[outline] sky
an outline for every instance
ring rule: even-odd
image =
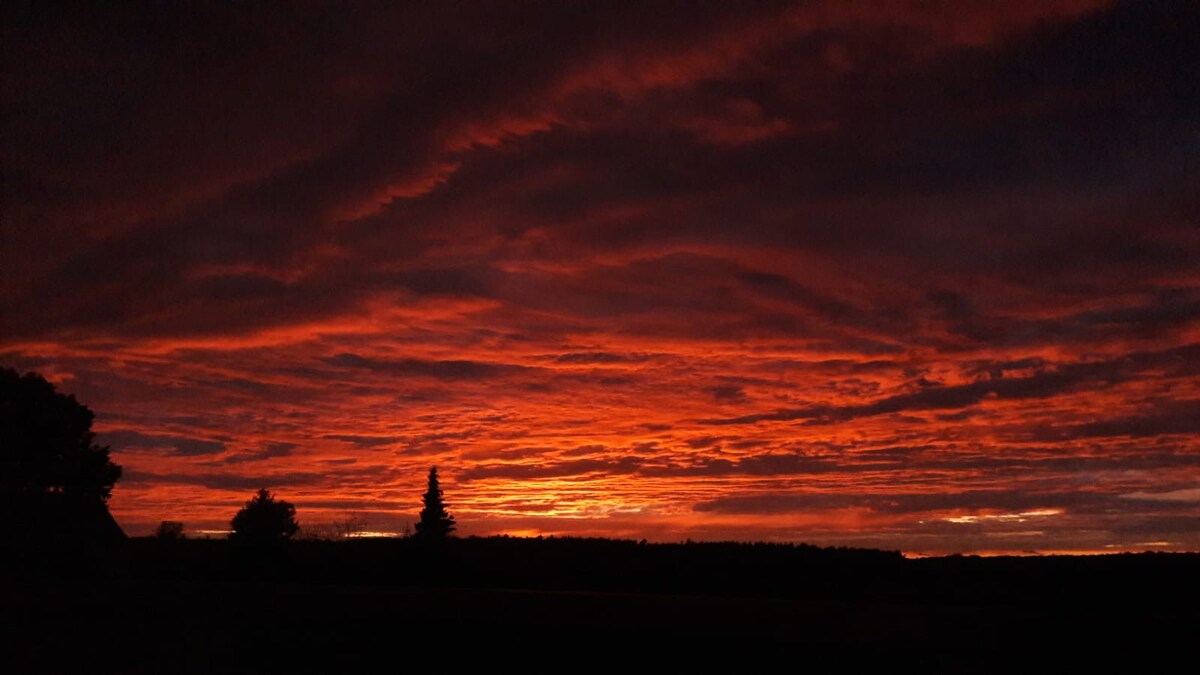
[[[398,533],[415,520],[428,467],[436,465],[460,534],[591,535],[657,540],[770,540],[887,548],[911,553],[1200,550],[1200,68],[1200,4],[1192,2],[816,2],[793,3],[127,3],[4,3],[1,39],[0,365],[39,372],[97,412],[96,431],[124,469],[109,506],[129,534],[147,534],[162,520],[182,520],[190,532],[220,531],[257,487],[269,487],[311,527],[357,513],[371,532]]]

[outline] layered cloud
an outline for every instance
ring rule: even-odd
[[[3,180],[0,362],[42,372],[96,410],[102,437],[128,472],[112,497],[116,517],[135,533],[168,518],[218,530],[254,486],[270,485],[313,521],[360,509],[378,530],[399,530],[414,517],[424,469],[437,463],[465,532],[533,531],[661,538],[781,539],[883,546],[914,551],[1117,550],[1160,541],[1168,549],[1199,549],[1194,498],[1200,479],[1200,165],[1200,77],[1195,70],[1200,13],[1192,3],[1029,3],[640,4],[603,9],[551,2],[516,9],[441,2],[430,6],[148,6],[71,11],[14,4],[3,9]]]

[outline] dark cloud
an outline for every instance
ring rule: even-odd
[[[558,454],[562,457],[576,457],[599,456],[606,454],[610,449],[608,446],[598,444],[580,445],[563,451]]]
[[[1113,309],[1093,310],[1050,319],[976,315],[955,317],[951,322],[950,330],[977,343],[1004,344],[1022,344],[1053,341],[1084,342],[1101,338],[1114,332],[1140,337],[1152,337],[1173,331],[1200,320],[1200,296],[1195,289],[1173,289],[1155,293],[1138,303]]]
[[[478,465],[467,469],[459,473],[459,479],[463,481],[498,478],[511,479],[523,479],[546,478],[592,474],[616,475],[633,473],[641,464],[641,460],[630,457],[615,460],[601,459],[584,459],[545,464],[498,464]]]
[[[810,510],[860,507],[886,513],[915,513],[952,510],[1000,510],[1014,513],[1014,517],[1022,517],[1019,513],[1042,509],[1063,509],[1090,508],[1094,510],[1112,504],[1115,497],[1099,493],[1079,492],[1031,492],[1004,490],[973,490],[938,494],[911,493],[877,494],[806,493],[798,494],[784,493],[722,498],[695,504],[695,510],[729,513],[764,514],[793,512]]]
[[[893,199],[898,192],[971,192],[979,184],[1025,184],[1038,178],[1094,182],[1095,166],[1131,171],[1129,152],[1107,151],[1074,139],[1138,137],[1134,158],[1187,137],[1197,101],[1181,93],[1196,77],[1184,68],[1193,13],[1177,8],[1138,11],[1127,7],[988,49],[930,61],[896,31],[939,43],[947,37],[884,12],[830,25],[817,37],[778,22],[778,8],[694,11],[649,48],[617,21],[663,29],[660,13],[631,9],[604,15],[539,8],[516,25],[497,11],[492,24],[467,23],[491,39],[448,28],[458,10],[314,10],[243,17],[245,34],[223,34],[223,10],[158,9],[134,20],[102,22],[109,34],[78,18],[70,26],[88,36],[48,73],[27,73],[49,86],[24,88],[12,103],[66,111],[44,134],[17,129],[6,138],[50,138],[67,147],[91,124],[110,134],[98,136],[133,156],[116,158],[136,173],[104,171],[103,153],[75,142],[93,189],[107,198],[122,184],[152,195],[148,179],[191,184],[169,166],[207,170],[216,197],[195,197],[187,208],[158,205],[157,216],[54,269],[53,300],[22,307],[39,328],[123,324],[125,329],[190,332],[285,323],[355,305],[380,288],[404,287],[419,294],[502,294],[506,275],[475,259],[442,266],[420,258],[460,213],[503,211],[536,227],[551,221],[570,223],[614,202],[654,203],[664,197],[718,193],[721,201],[664,222],[657,207],[642,210],[655,227],[599,220],[584,228],[561,227],[559,247],[589,247],[623,238],[696,238],[775,244],[793,240],[794,220],[775,213],[798,208],[805,216],[805,245],[827,251],[889,250],[926,258],[941,268],[953,261],[1009,265],[1019,262],[993,246],[991,223],[966,224],[977,236],[950,237],[901,213],[813,209],[807,201],[854,190]],[[864,307],[776,272],[735,268],[726,272],[751,296],[862,329],[906,330],[910,325],[883,307]],[[685,65],[693,47],[723,32],[736,36],[762,28],[772,38],[731,60],[762,58],[766,72],[750,86],[720,68],[690,74]],[[786,121],[786,129],[830,128],[820,133],[781,132],[758,143],[710,143],[672,130],[695,130],[694,122],[672,117],[674,108],[726,125],[745,116]],[[632,63],[680,50],[680,82],[607,81],[603,55],[625,47]],[[358,255],[347,265],[318,253],[330,212],[385,203],[400,200],[388,217],[341,228],[335,237]],[[94,105],[63,106],[61,99],[90,92],[69,86],[91,51],[117,47],[111,68],[88,74],[148,87],[96,87]],[[13,56],[68,39],[51,18],[18,12],[12,23],[30,28],[10,41]],[[784,62],[821,85],[828,108],[787,91]],[[1183,251],[1142,238],[1110,251],[1114,256],[1145,248],[1145,257],[1160,262]],[[201,142],[170,145],[172,152],[212,154],[208,161],[168,161],[152,140],[177,137]],[[129,126],[117,123],[151,103],[150,132],[120,143]],[[20,147],[24,170],[47,169],[53,143]],[[1145,40],[1128,48],[1138,59],[1096,59],[1091,44]],[[606,107],[583,93],[627,86],[647,92]],[[582,180],[530,184],[528,177],[573,165]],[[517,153],[494,153],[488,127],[529,145]],[[1024,226],[1007,233],[1024,253],[1048,238]],[[239,92],[255,96],[241,120],[216,101]],[[162,58],[139,60],[141,52],[159,54],[147,33],[184,46]],[[12,181],[19,204],[29,203],[42,176]],[[442,164],[459,166],[440,192],[412,186],[437,178]],[[122,268],[124,277],[98,287],[88,270]],[[457,128],[477,154],[439,147]],[[153,297],[123,292],[150,283],[161,290]],[[15,115],[13,124],[45,123],[45,115]],[[866,58],[865,44],[891,54],[889,59]],[[283,279],[297,266],[313,269],[302,279]],[[244,166],[272,156],[282,159],[248,171]],[[924,222],[950,216],[933,205]],[[1154,77],[1128,78],[1129,68],[1143,68]],[[1146,114],[1159,115],[1170,124],[1143,124]],[[561,107],[538,110],[539,94]],[[300,64],[309,64],[306,79],[290,76]],[[501,58],[483,45],[509,44]],[[250,175],[230,189],[228,173]],[[1134,93],[1154,106],[1126,105]],[[803,325],[773,316],[779,329]],[[528,26],[554,27],[535,39]],[[584,149],[590,166],[577,167]],[[589,83],[589,67],[603,75]]]
[[[1200,400],[1185,401],[1164,403],[1162,410],[1153,411],[1140,415],[1114,418],[1074,425],[1051,427],[1037,430],[1036,435],[1041,440],[1064,440],[1081,438],[1128,437],[1137,438],[1156,437],[1166,435],[1189,435],[1200,434]]]
[[[300,447],[298,443],[284,442],[268,442],[261,450],[236,453],[231,453],[224,458],[224,464],[238,464],[248,462],[266,461],[275,458],[291,456],[296,448]]]
[[[269,442],[263,451],[269,456],[273,457],[290,455],[293,450],[300,444],[288,442]]]
[[[147,449],[164,449],[172,454],[184,456],[212,455],[223,451],[227,448],[223,442],[211,440],[160,434],[150,434],[129,430],[119,430],[102,433],[100,441],[111,446],[118,451],[134,448]]]
[[[419,377],[426,377],[444,380],[485,379],[528,370],[524,367],[504,364],[488,363],[464,360],[437,360],[405,359],[391,360],[370,358],[351,353],[344,353],[321,359],[330,365],[346,368],[370,371],[387,375]]]
[[[735,460],[723,459],[706,459],[690,464],[679,464],[662,467],[658,466],[649,466],[642,468],[641,473],[651,476],[780,476],[828,473],[839,470],[839,464],[830,458],[811,457],[795,454],[765,453]]]
[[[736,385],[719,385],[709,388],[708,390],[716,401],[724,403],[738,403],[745,402],[747,399],[744,388]]]
[[[394,444],[404,440],[402,437],[388,436],[369,436],[346,434],[328,434],[322,436],[322,438],[340,441],[354,445],[367,448]]]
[[[636,355],[620,354],[601,352],[577,352],[558,355],[555,359],[557,363],[590,365],[593,364],[603,364],[624,363],[642,360],[642,358]]]
[[[1178,357],[1200,355],[1200,345],[1189,345],[1160,352],[1136,353],[1114,360],[1067,364],[1026,377],[991,377],[966,384],[950,386],[925,386],[914,392],[887,397],[867,404],[847,406],[815,406],[735,417],[699,420],[702,424],[717,425],[749,424],[763,421],[838,421],[903,412],[962,408],[976,404],[985,399],[1014,400],[1047,398],[1089,384],[1110,384],[1125,380],[1148,368],[1174,363]]]
[[[327,477],[321,473],[301,472],[293,472],[274,474],[250,475],[189,473],[183,474],[168,474],[139,471],[127,471],[121,480],[136,484],[171,484],[194,485],[216,490],[251,490],[264,487],[282,487],[315,485],[324,481]]]

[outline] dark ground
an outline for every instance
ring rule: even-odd
[[[11,672],[351,672],[406,669],[428,660],[575,672],[609,664],[631,669],[648,662],[715,667],[729,658],[742,671],[770,662],[820,672],[870,669],[985,672],[1078,671],[1087,664],[1111,671],[1120,665],[1145,672],[1175,655],[1194,665],[1200,643],[1200,596],[1194,588],[1200,555],[1149,554],[1090,557],[904,559],[885,552],[726,544],[652,545],[602,540],[468,539],[429,549],[408,541],[296,542],[284,547],[243,548],[224,541],[160,542],[143,538],[103,553],[75,553],[42,560],[10,556],[0,590]]]

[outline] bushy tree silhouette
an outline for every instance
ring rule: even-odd
[[[108,447],[96,444],[91,429],[95,414],[72,396],[57,392],[52,384],[39,375],[32,373],[21,375],[12,369],[0,368],[0,522],[10,529],[7,539],[22,545],[30,543],[99,543],[122,539],[124,535],[107,509],[106,502],[122,468],[110,460]]]
[[[265,488],[261,488],[234,517],[231,522],[232,531],[230,538],[235,540],[259,542],[289,539],[297,533],[299,527],[295,519],[295,508],[293,504],[282,500],[278,500]]]
[[[173,521],[165,520],[161,521],[155,533],[155,537],[160,540],[171,541],[186,539],[184,524],[178,521]]]
[[[54,493],[74,498],[107,500],[115,483],[121,475],[121,468],[109,459],[109,447],[95,444],[91,428],[95,415],[72,396],[58,393],[52,384],[39,375],[32,373],[20,375],[13,369],[0,369],[0,490],[7,494],[39,494]]]
[[[423,539],[441,539],[447,537],[454,531],[456,522],[449,514],[443,501],[443,493],[440,487],[436,467],[432,467],[429,473],[427,490],[423,496],[424,507],[421,512],[419,520],[416,526],[416,536]]]

